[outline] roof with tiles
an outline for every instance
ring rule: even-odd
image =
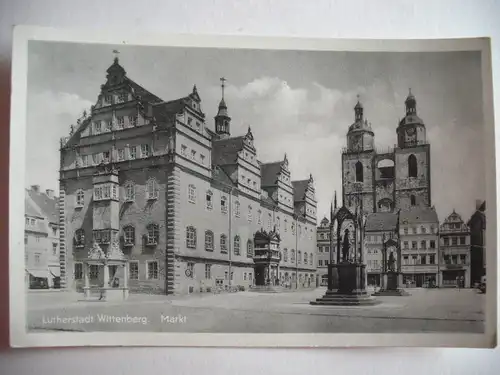
[[[278,179],[278,174],[280,173],[283,161],[276,162],[266,163],[261,163],[260,167],[261,169],[261,186],[264,187],[276,186]]]
[[[212,163],[215,165],[233,165],[237,163],[238,153],[243,149],[244,145],[244,136],[240,136],[217,140],[213,142],[212,157]]]
[[[48,221],[51,223],[58,224],[59,222],[58,201],[57,197],[49,197],[45,192],[35,191],[32,189],[27,190],[27,194],[34,203],[40,209],[42,214],[47,217]]]
[[[406,222],[415,224],[416,223],[437,223],[439,222],[437,213],[434,207],[415,207],[408,210],[400,210],[400,220],[402,224]]]
[[[368,232],[383,231],[392,231],[396,230],[398,222],[398,214],[390,212],[379,212],[373,213],[368,215],[365,226],[365,230]]]
[[[294,192],[294,201],[297,202],[304,201],[305,199],[305,194],[307,190],[307,188],[309,184],[309,180],[300,180],[298,181],[292,181],[292,184]]]

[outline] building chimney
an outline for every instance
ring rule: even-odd
[[[54,190],[51,189],[47,189],[46,191],[46,195],[51,199],[55,198],[54,197]]]
[[[476,210],[479,210],[481,206],[483,201],[479,199],[476,199]]]
[[[31,188],[31,190],[37,193],[40,191],[40,186],[38,185],[32,185]]]

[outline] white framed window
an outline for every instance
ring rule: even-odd
[[[159,228],[158,224],[152,223],[147,226],[147,244],[150,245],[157,245],[159,242]]]
[[[208,230],[206,231],[205,232],[205,250],[208,251],[213,251],[214,249],[214,235],[212,231]]]
[[[147,271],[148,279],[158,279],[158,262],[156,261],[147,261]]]
[[[125,200],[130,202],[135,200],[135,185],[131,182],[127,182],[124,187],[125,189]]]
[[[238,235],[237,234],[234,238],[234,255],[240,255],[240,236]]]
[[[85,195],[83,190],[82,189],[78,189],[76,193],[76,207],[79,208],[83,207],[85,203]]]
[[[191,203],[195,204],[196,202],[196,186],[192,184],[191,183],[188,187],[188,201]]]
[[[102,186],[95,186],[94,189],[94,200],[102,200],[103,198],[103,191]]]
[[[133,160],[137,158],[137,153],[136,146],[131,146],[129,149],[129,158]]]
[[[129,125],[132,126],[137,126],[137,116],[135,115],[131,115],[129,116],[128,117]]]
[[[208,190],[206,194],[206,206],[207,210],[212,210],[213,208],[213,195],[212,191]]]
[[[103,199],[109,199],[111,196],[111,189],[110,185],[106,185],[108,184],[102,186],[103,190]]]
[[[129,279],[132,280],[138,280],[139,278],[139,265],[138,261],[129,261]]]
[[[147,182],[146,189],[146,199],[149,200],[154,200],[158,199],[158,195],[159,195],[157,183],[155,179],[154,178],[150,178]]]
[[[94,123],[94,134],[100,134],[102,130],[101,125],[102,124],[98,121]]]
[[[118,129],[123,129],[124,127],[124,122],[125,124],[124,117],[122,116],[117,116],[117,125]]]
[[[211,279],[211,264],[205,264],[205,279]]]
[[[221,196],[221,212],[224,214],[226,214],[228,210],[228,206],[227,197],[225,196]]]
[[[235,207],[234,214],[236,217],[240,217],[241,212],[240,209],[240,205],[239,201],[236,201],[235,203]]]
[[[141,157],[144,158],[149,157],[150,155],[150,146],[147,144],[142,144],[141,147]]]
[[[127,225],[129,226],[124,227],[123,231],[124,233],[124,242],[125,246],[130,246],[134,244],[135,242],[135,228],[131,225]]]
[[[250,205],[249,204],[248,209],[247,218],[248,222],[252,222],[253,215],[252,212],[252,206]]]
[[[196,248],[197,238],[196,232],[196,228],[192,226],[188,226],[186,229],[186,244],[187,248]]]
[[[226,253],[228,252],[227,243],[227,236],[225,234],[221,234],[220,237],[220,245],[221,253]]]
[[[88,165],[88,155],[84,155],[81,157],[82,163],[82,167],[87,167]]]

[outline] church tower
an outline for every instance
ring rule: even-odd
[[[372,166],[375,153],[374,148],[374,134],[370,125],[364,115],[364,108],[358,97],[358,101],[354,108],[354,122],[349,128],[347,134],[347,146],[342,152],[343,197],[343,204],[350,209],[354,210],[357,199],[364,212],[369,213],[374,212],[373,170]]]
[[[218,108],[218,112],[215,118],[215,130],[217,135],[221,138],[226,138],[230,137],[230,123],[231,119],[228,114],[227,107],[224,98],[224,93],[225,83],[226,79],[222,77],[221,80],[222,97]]]
[[[400,121],[396,130],[398,142],[395,152],[395,169],[396,206],[401,209],[407,209],[416,206],[422,206],[427,207],[431,206],[430,157],[430,146],[427,142],[426,137],[426,130],[424,122],[417,114],[417,104],[416,99],[410,89],[409,93],[405,101],[406,113],[405,117]]]

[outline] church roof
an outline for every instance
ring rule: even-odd
[[[373,131],[370,123],[365,119],[364,121],[362,120],[355,121],[354,123],[349,126],[349,130],[348,131],[349,133],[354,132],[368,132],[372,134],[373,136]]]
[[[372,213],[368,215],[365,226],[365,230],[373,232],[378,231],[392,231],[396,230],[398,221],[398,217],[397,213],[387,212],[378,212],[376,213]]]
[[[439,222],[436,210],[434,208],[424,207],[415,207],[408,210],[400,210],[400,219],[402,223],[406,222],[411,223],[437,223]]]
[[[402,126],[413,124],[419,124],[424,125],[424,123],[422,119],[418,116],[415,114],[409,114],[411,115],[407,115],[402,119],[400,120],[399,125]]]
[[[215,165],[232,165],[237,163],[238,153],[243,149],[244,145],[244,136],[240,136],[223,139],[213,141],[212,158],[212,163]]]
[[[263,163],[260,164],[261,172],[261,186],[264,187],[274,186],[277,184],[278,176],[281,170],[282,161],[277,161],[279,162]]]

